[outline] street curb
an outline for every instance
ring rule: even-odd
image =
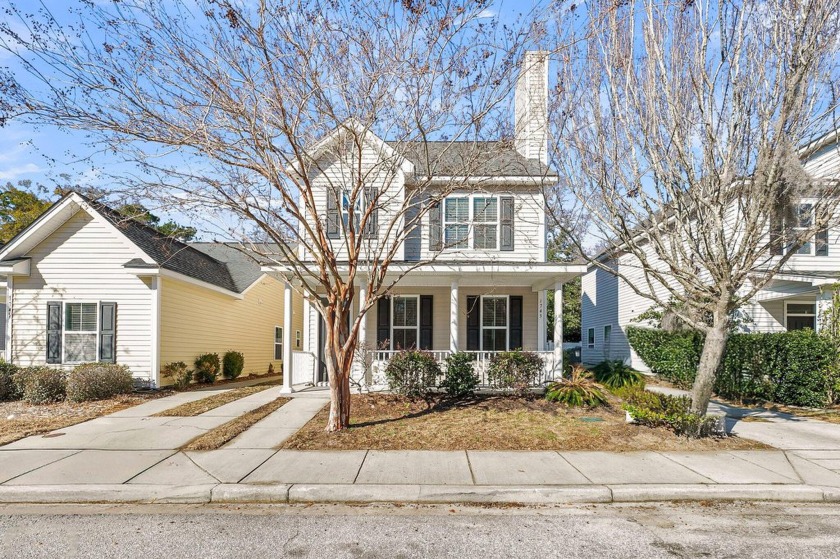
[[[779,485],[759,484],[705,485],[701,484],[645,485],[491,486],[320,484],[226,484],[183,486],[129,484],[93,485],[68,486],[50,485],[16,486],[0,486],[0,504],[22,503],[49,504],[65,503],[158,504],[339,503],[500,504],[543,505],[685,501],[717,501],[840,502],[840,488],[809,485]]]
[[[211,491],[216,485],[177,486],[134,484],[92,484],[66,486],[56,485],[0,486],[0,503],[41,503],[45,504],[68,503],[137,503],[196,504],[209,503],[211,499]]]

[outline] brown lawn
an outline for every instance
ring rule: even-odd
[[[602,450],[619,451],[652,450],[674,451],[752,449],[769,448],[763,444],[735,437],[720,439],[687,439],[663,428],[652,428],[627,424],[619,400],[612,398],[610,407],[593,409],[570,408],[537,398],[527,399],[505,396],[479,396],[471,400],[455,402],[439,397],[426,401],[414,401],[398,396],[379,394],[353,395],[351,406],[351,429],[329,435],[324,431],[329,409],[324,409],[283,445],[283,449],[320,450],[344,450],[359,449],[382,450]]]
[[[171,392],[150,392],[122,395],[99,401],[77,403],[65,402],[43,405],[31,405],[20,401],[0,402],[0,446],[28,436],[41,434],[70,426],[131,407],[159,397],[171,395]]]
[[[291,399],[281,397],[246,413],[220,426],[209,431],[187,443],[181,450],[192,451],[214,450],[220,448],[253,425],[281,407]]]
[[[225,392],[190,402],[165,410],[153,415],[160,417],[189,417],[196,416],[247,396],[258,393],[280,383],[276,380],[257,385],[230,389]]]

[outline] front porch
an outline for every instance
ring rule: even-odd
[[[759,332],[780,332],[807,329],[817,331],[821,329],[824,316],[831,304],[832,298],[839,278],[831,276],[780,274],[755,296],[753,304],[745,307],[741,330]]]
[[[403,349],[415,348],[430,352],[439,363],[443,364],[447,356],[455,352],[468,352],[475,357],[475,367],[482,388],[493,388],[487,377],[487,368],[494,355],[500,352],[518,349],[536,352],[545,365],[535,385],[561,377],[563,365],[562,344],[554,344],[551,340],[562,340],[562,320],[555,321],[550,333],[548,322],[548,291],[560,293],[554,300],[554,316],[562,316],[562,285],[585,271],[581,265],[521,264],[474,265],[435,264],[413,270],[402,278],[386,297],[379,300],[367,313],[360,326],[357,357],[351,379],[357,387],[382,389],[387,387],[384,371],[394,353]],[[305,298],[304,314],[303,350],[290,355],[288,371],[284,365],[284,374],[296,384],[325,384],[327,379],[323,358],[323,324],[316,307]],[[364,286],[360,284],[352,311],[354,320],[366,295]]]

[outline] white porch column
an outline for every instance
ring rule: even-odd
[[[547,325],[547,290],[541,290],[538,292],[537,335],[537,351],[546,351]]]
[[[355,375],[358,381],[362,384],[366,384],[366,375],[368,364],[364,362],[359,362],[358,357],[367,355],[367,340],[366,329],[367,315],[365,315],[359,324],[357,350],[356,354],[357,358],[353,368],[355,369]],[[361,314],[362,305],[364,305],[367,297],[366,286],[361,286],[358,291],[359,309],[355,316]],[[359,349],[361,349],[362,353],[358,353]]]
[[[309,353],[312,346],[310,342],[312,334],[311,329],[311,320],[310,314],[312,309],[308,293],[305,292],[303,302],[303,320],[302,343],[301,350]],[[312,369],[312,378],[311,380],[314,386],[317,380],[317,374],[316,376],[317,367],[312,359],[313,366]]]
[[[450,303],[450,351],[454,353],[458,351],[459,340],[458,339],[459,319],[458,312],[458,301],[459,297],[458,293],[459,285],[458,279],[451,282]]]
[[[826,313],[832,305],[833,298],[835,291],[826,288],[822,288],[820,292],[816,297],[815,311],[816,311],[815,331],[818,332],[823,328],[823,323]]]
[[[6,277],[6,319],[4,360],[8,363],[13,362],[12,340],[13,323],[14,295],[14,283],[12,274]]]
[[[281,393],[288,394],[294,392],[292,385],[293,380],[292,351],[292,338],[291,334],[292,326],[292,287],[287,281],[284,285],[284,311],[283,334],[283,361],[282,365],[283,375],[283,385],[281,389]]]
[[[555,378],[562,378],[563,368],[563,326],[562,322],[563,310],[563,285],[560,281],[555,283],[554,306],[554,368]]]

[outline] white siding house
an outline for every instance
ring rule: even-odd
[[[363,207],[376,210],[376,225],[367,232],[361,262],[379,246],[389,246],[400,230],[407,233],[388,269],[386,281],[399,278],[397,285],[366,314],[359,333],[359,346],[375,350],[372,364],[358,367],[353,379],[361,384],[382,386],[382,371],[393,352],[410,348],[428,350],[441,360],[454,351],[474,352],[478,368],[497,352],[521,348],[540,353],[545,364],[545,379],[558,375],[562,367],[561,343],[551,346],[550,338],[562,339],[562,321],[556,321],[554,334],[547,332],[546,296],[549,290],[561,290],[564,283],[583,274],[584,266],[548,262],[546,255],[546,217],[542,187],[556,182],[557,176],[547,165],[547,52],[527,53],[515,93],[515,138],[508,140],[406,142],[382,139],[356,121],[349,121],[319,142],[308,153],[314,164],[304,171],[312,189],[311,195],[339,265],[345,261],[350,201],[342,191],[363,175],[364,199],[378,199],[380,203]],[[315,305],[304,304],[303,354],[289,360],[283,375],[298,385],[325,383],[323,323]],[[350,312],[357,317],[366,299],[366,279],[363,273],[355,280],[357,297]],[[386,226],[409,200],[411,206],[400,223],[390,230]],[[267,265],[264,270],[290,277],[293,273],[283,265]],[[357,146],[347,150],[350,135]],[[555,299],[560,316],[562,297]],[[300,236],[307,237],[302,223]],[[298,253],[306,260],[304,248]]]
[[[776,332],[804,328],[819,329],[819,316],[828,303],[840,280],[840,228],[833,227],[821,234],[789,259],[784,269],[741,310],[738,317],[739,327],[746,332]],[[654,302],[638,294],[623,280],[591,264],[582,280],[582,360],[586,363],[596,363],[606,359],[624,360],[638,369],[645,370],[646,366],[631,349],[627,341],[625,330],[642,313],[652,308]],[[832,132],[805,149],[808,154],[803,161],[804,169],[816,178],[840,180],[840,144],[837,132]],[[621,272],[646,294],[650,289],[643,280],[643,271],[636,265],[632,256],[626,254],[608,262],[621,268]],[[658,285],[657,295],[667,300],[666,289]],[[840,216],[836,216],[832,223],[840,223]],[[605,329],[610,339],[605,339]]]

